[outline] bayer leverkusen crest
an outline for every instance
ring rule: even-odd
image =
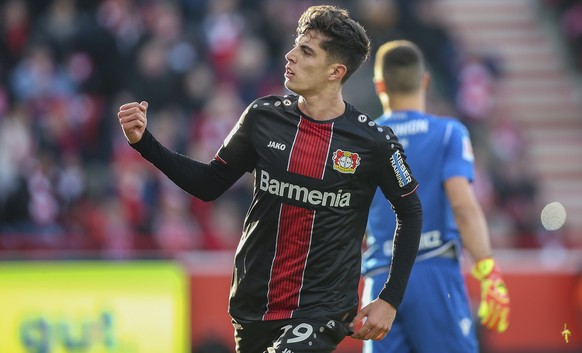
[[[342,149],[337,149],[333,154],[333,169],[338,171],[344,173],[354,174],[356,169],[359,165],[361,159],[357,153],[346,151],[340,150]]]

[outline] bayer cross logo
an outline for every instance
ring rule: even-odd
[[[342,168],[346,169],[351,168],[353,164],[353,160],[348,156],[345,155],[339,158],[338,159],[338,165]]]

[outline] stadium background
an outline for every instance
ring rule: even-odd
[[[4,0],[0,2],[0,261],[0,352],[66,353],[232,352],[232,332],[226,310],[232,258],[252,187],[248,176],[215,202],[206,204],[187,196],[128,148],[114,115],[121,102],[148,99],[150,128],[165,145],[198,159],[209,160],[245,107],[254,97],[282,92],[283,55],[292,44],[296,20],[305,7],[318,3],[340,4],[368,29],[375,47],[388,39],[406,38],[417,42],[426,54],[433,76],[428,110],[458,117],[470,127],[476,156],[476,189],[491,229],[493,243],[512,296],[512,324],[505,335],[480,332],[483,352],[540,353],[580,352],[582,348],[582,142],[582,3],[574,0],[409,0],[295,1],[275,0]],[[374,116],[381,113],[371,82],[370,61],[346,85],[346,99]],[[560,201],[569,213],[565,225],[556,231],[543,229],[539,215],[545,203]],[[339,350],[344,353],[359,352],[359,342],[347,339]],[[471,297],[476,300],[476,282],[468,280]],[[562,333],[566,327],[572,332],[567,343]]]

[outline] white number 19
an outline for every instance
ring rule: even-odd
[[[307,339],[312,335],[313,331],[313,327],[311,325],[304,323],[302,323],[298,325],[292,330],[292,332],[296,337],[288,339],[286,343],[294,343],[303,341]],[[285,333],[290,329],[292,328],[292,325],[288,325],[282,328],[285,330]]]

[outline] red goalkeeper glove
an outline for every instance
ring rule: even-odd
[[[481,324],[491,330],[495,330],[501,333],[505,331],[509,325],[509,319],[510,309],[509,305],[510,301],[506,285],[501,276],[500,271],[494,259],[489,257],[477,262],[473,268],[472,275],[481,282],[481,293],[480,304],[478,310],[478,315],[481,320]]]

